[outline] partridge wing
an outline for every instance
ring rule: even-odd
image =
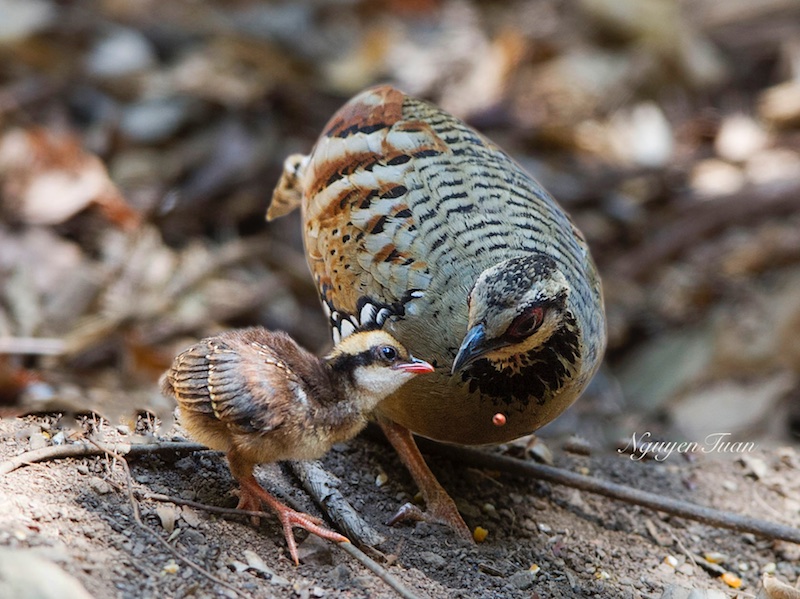
[[[415,173],[415,160],[446,151],[446,147],[427,122],[404,117],[404,94],[390,87],[380,87],[356,96],[334,115],[314,148],[303,173],[305,240],[309,263],[335,327],[334,334],[346,335],[356,329],[382,326],[388,316],[404,314],[406,303],[421,295],[431,282],[431,266],[417,234],[419,224],[414,214],[414,205],[422,199],[423,190]]]
[[[232,344],[221,338],[211,338],[194,346],[176,358],[176,362],[165,378],[164,386],[169,385],[183,409],[212,416],[225,424],[235,433],[265,433],[280,427],[286,420],[287,410],[291,408],[290,391],[300,384],[293,373],[266,346],[254,341]]]

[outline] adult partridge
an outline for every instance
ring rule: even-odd
[[[418,374],[433,371],[431,364],[413,358],[402,345],[384,331],[365,331],[341,341],[323,361],[299,347],[288,335],[259,328],[230,331],[201,341],[179,354],[161,380],[162,393],[177,400],[182,422],[193,438],[213,449],[226,451],[232,473],[241,485],[239,508],[258,511],[262,501],[278,513],[290,553],[296,564],[299,560],[291,526],[299,526],[319,536],[338,542],[347,542],[347,538],[324,527],[319,519],[289,508],[265,491],[254,478],[253,469],[256,464],[284,460],[317,459],[335,443],[352,438],[366,425],[366,417],[382,399]]]
[[[267,215],[270,220],[301,206],[306,257],[337,341],[358,330],[387,329],[415,354],[434,363],[436,374],[409,383],[377,406],[378,420],[414,477],[426,500],[429,519],[446,522],[467,538],[469,534],[452,501],[425,464],[409,431],[441,441],[463,444],[502,443],[530,433],[554,419],[582,393],[600,363],[607,339],[600,281],[583,236],[552,197],[505,152],[463,122],[431,104],[406,95],[387,85],[362,92],[343,106],[330,120],[309,156],[292,155],[287,160]]]

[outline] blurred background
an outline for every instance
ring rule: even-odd
[[[604,279],[610,339],[606,364],[587,395],[549,429],[552,434],[577,432],[604,445],[649,430],[668,439],[700,440],[710,432],[730,432],[738,439],[768,444],[798,442],[800,420],[800,3],[796,0],[508,0],[308,0],[302,1],[0,0],[0,404],[5,414],[50,409],[96,410],[111,417],[146,409],[168,419],[172,408],[157,392],[156,379],[177,351],[199,337],[233,326],[256,324],[286,330],[314,352],[328,348],[328,332],[302,253],[297,214],[267,226],[263,217],[286,155],[309,151],[326,120],[345,100],[365,87],[385,81],[442,105],[500,144],[549,189],[584,231]]]

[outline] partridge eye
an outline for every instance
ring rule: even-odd
[[[379,348],[379,354],[382,358],[388,362],[392,362],[398,358],[398,354],[397,350],[393,347],[389,346],[383,346]]]
[[[539,307],[535,307],[518,316],[507,329],[506,336],[515,340],[521,340],[527,338],[536,331],[543,322],[544,312],[543,308]]]

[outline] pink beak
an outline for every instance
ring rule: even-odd
[[[427,362],[412,357],[410,362],[400,363],[395,364],[393,368],[416,374],[430,373],[435,371],[433,366]]]

